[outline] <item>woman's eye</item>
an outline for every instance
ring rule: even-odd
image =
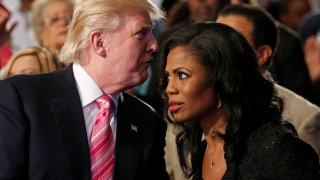
[[[171,78],[169,75],[166,75],[165,78],[168,82]]]
[[[185,79],[189,77],[187,74],[180,72],[178,73],[179,79]]]

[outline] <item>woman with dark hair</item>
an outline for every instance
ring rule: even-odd
[[[164,65],[163,70],[164,74],[163,87],[169,110],[168,117],[178,130],[176,140],[180,164],[186,177],[194,179],[279,179],[318,179],[320,170],[318,157],[312,147],[299,139],[292,125],[281,120],[282,106],[282,101],[277,95],[272,82],[260,74],[255,54],[248,43],[240,33],[229,27],[218,23],[198,23],[182,29],[170,37],[163,45],[160,50],[160,58]]]

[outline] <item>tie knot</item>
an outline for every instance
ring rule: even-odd
[[[96,99],[96,102],[99,108],[107,109],[111,108],[112,99],[107,95],[104,95],[100,96],[100,97]]]

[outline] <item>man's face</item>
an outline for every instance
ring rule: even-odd
[[[191,15],[190,15],[192,20],[195,21],[215,20],[219,11],[222,7],[223,4],[221,0],[187,0],[187,3],[190,10]]]
[[[106,33],[105,39],[106,49],[106,67],[102,67],[108,71],[107,74],[111,74],[115,75],[112,77],[113,83],[120,85],[120,90],[126,90],[134,86],[138,85],[142,83],[147,79],[148,75],[148,68],[152,60],[152,53],[157,50],[157,44],[155,39],[151,31],[152,27],[152,22],[149,15],[148,11],[145,10],[129,9],[124,13],[122,15],[122,19],[120,27],[115,30],[111,32]]]
[[[305,14],[309,12],[311,8],[308,0],[291,0],[288,5],[287,10],[287,12],[280,15],[280,21],[288,26],[294,30],[297,30],[301,24],[304,16],[305,16]]]

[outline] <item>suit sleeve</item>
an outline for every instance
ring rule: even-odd
[[[152,126],[148,126],[148,132],[144,134],[144,136],[148,136],[146,142],[149,144],[152,149],[146,148],[149,149],[145,152],[150,152],[148,158],[144,161],[143,170],[137,179],[143,179],[164,180],[168,180],[169,176],[166,170],[165,159],[164,160],[165,151],[164,153],[165,142],[166,128],[166,124],[164,120],[154,114],[153,113],[153,118],[147,120],[150,122],[143,121],[146,125],[147,123]],[[150,124],[148,123],[153,122]]]
[[[0,179],[26,179],[28,171],[27,169],[28,161],[28,126],[25,119],[25,115],[23,113],[23,107],[17,92],[9,81],[5,80],[6,81],[0,81],[0,91],[1,89],[0,98]]]

